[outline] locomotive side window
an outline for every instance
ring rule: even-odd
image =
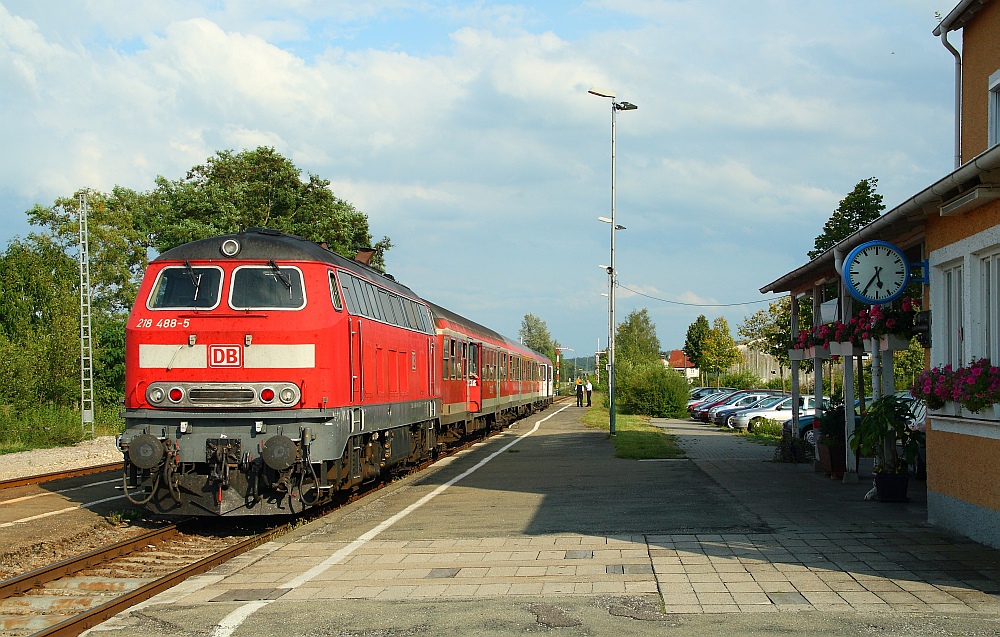
[[[241,266],[234,271],[230,297],[230,306],[234,309],[264,309],[297,310],[302,308],[306,305],[305,293],[302,283],[301,271],[294,267],[279,267],[272,261],[269,266]]]
[[[351,277],[351,281],[354,291],[354,295],[357,300],[360,313],[364,316],[371,318],[373,317],[373,313],[369,306],[369,303],[365,293],[363,282],[354,277]]]
[[[378,294],[386,321],[397,325],[392,305],[389,299],[390,295],[386,290],[378,289]]]
[[[395,323],[402,327],[408,327],[408,323],[402,305],[402,301],[400,297],[396,295],[390,295],[390,299],[396,319]]]
[[[422,331],[426,331],[421,324],[417,317],[416,306],[414,302],[408,299],[404,299],[403,303],[408,322],[412,328],[417,329]]]
[[[329,274],[330,278],[330,285],[332,302],[335,309],[339,312],[342,310],[342,304],[335,273],[332,270]]]
[[[368,302],[369,307],[372,313],[371,318],[374,318],[378,320],[387,320],[384,313],[378,303],[376,287],[367,281],[363,281],[362,283]]]
[[[186,262],[185,265],[166,267],[159,273],[147,303],[148,309],[213,309],[219,305],[222,276],[221,267],[195,267]]]

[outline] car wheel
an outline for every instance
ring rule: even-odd
[[[735,415],[730,415],[726,420],[726,426],[730,429],[734,429],[735,427]]]
[[[818,432],[814,429],[810,428],[811,429],[806,430],[803,437],[806,442],[811,445],[815,445],[817,441],[818,436],[817,435]]]
[[[747,427],[747,432],[753,432],[757,425],[763,422],[763,418],[757,417],[750,420]]]

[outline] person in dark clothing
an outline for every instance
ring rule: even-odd
[[[578,407],[583,407],[584,387],[581,379],[577,379],[576,384],[576,399]]]

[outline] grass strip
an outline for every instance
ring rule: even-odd
[[[79,411],[68,407],[40,406],[33,409],[17,413],[10,409],[0,408],[0,455],[8,453],[73,445],[85,439]],[[95,437],[120,434],[124,429],[124,422],[115,406],[95,411]]]
[[[650,420],[648,416],[618,414],[616,420],[616,436],[612,438],[615,449],[615,457],[626,459],[672,459],[685,457],[684,451],[677,445],[675,436],[667,433],[662,429],[649,424]],[[595,395],[594,406],[588,409],[580,421],[588,428],[607,430],[609,424],[608,409],[604,407],[602,398]]]

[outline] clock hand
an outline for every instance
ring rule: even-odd
[[[883,282],[881,282],[880,275],[881,267],[875,267],[875,276],[877,279],[877,287],[881,289],[883,286]]]
[[[876,268],[876,272],[864,288],[861,293],[862,296],[867,296],[867,293],[872,284],[878,279],[878,272]]]

